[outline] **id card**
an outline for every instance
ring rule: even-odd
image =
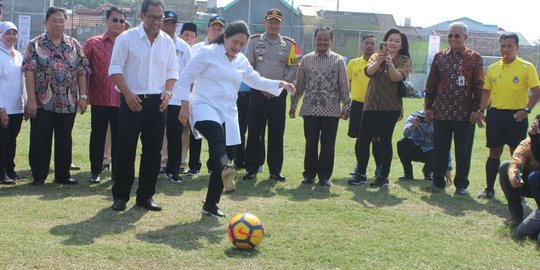
[[[460,86],[464,86],[465,84],[465,77],[463,75],[459,75],[461,76],[458,76],[458,85]]]

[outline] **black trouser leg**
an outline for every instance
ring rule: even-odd
[[[279,97],[269,100],[268,117],[268,139],[267,162],[270,174],[277,174],[281,173],[284,157],[283,149],[284,135],[286,119],[286,115],[287,91],[282,91]]]
[[[304,165],[304,170],[303,174],[304,178],[314,179],[316,177],[318,170],[318,150],[320,134],[321,127],[322,123],[320,122],[318,117],[312,116],[303,116],[304,124],[304,134],[306,142],[305,146]]]
[[[452,135],[451,121],[434,120],[434,126],[433,147],[434,145],[433,156],[434,161],[433,168],[433,184],[439,187],[446,187],[445,174],[448,165],[449,153],[451,145]]]
[[[226,152],[225,135],[225,131],[222,125],[213,121],[197,121],[194,126],[206,139],[208,143],[210,160],[209,164],[212,171],[211,174],[205,204],[212,205],[219,203],[223,188],[223,182],[220,176],[225,165],[229,164],[229,160]]]
[[[458,188],[467,188],[469,185],[468,175],[469,175],[472,150],[471,148],[473,144],[474,129],[475,125],[470,123],[469,121],[455,121],[453,130],[454,136],[455,155],[456,165],[454,185]],[[445,172],[448,165],[446,163]]]
[[[397,151],[398,155],[403,167],[405,177],[406,176],[413,176],[412,159],[413,161],[412,146],[414,143],[411,139],[405,138],[403,138],[397,142]]]
[[[358,137],[356,138],[355,151],[358,167],[358,173],[361,175],[366,175],[366,172],[369,160],[370,152],[370,145],[373,134],[377,124],[376,112],[368,111],[362,113],[362,117],[359,126]]]
[[[116,121],[118,109],[113,107],[99,106],[92,106],[91,111],[91,129],[89,151],[89,156],[91,164],[91,174],[100,174],[103,166],[103,157],[105,141],[108,126],[110,121],[111,125],[111,158],[114,159],[114,152],[112,149],[115,146],[117,133]]]
[[[269,101],[259,90],[252,89],[250,93],[250,97],[248,123],[248,133],[245,152],[245,159],[246,171],[249,173],[257,172],[258,168],[265,162],[265,147],[264,143],[266,122],[267,122],[267,115],[269,106]]]
[[[71,177],[70,172],[70,168],[72,161],[72,130],[74,125],[76,113],[62,114],[64,113],[55,113],[54,134],[54,156],[55,180],[60,182],[66,181]]]
[[[170,174],[178,174],[180,166],[181,161],[182,147],[182,138],[183,126],[179,120],[178,117],[181,107],[173,105],[169,105],[167,109],[167,129],[166,133],[168,142],[167,145],[168,159],[166,168],[166,172]]]
[[[236,153],[235,164],[242,166],[245,166],[245,154],[246,136],[248,121],[249,103],[249,99],[250,95],[249,92],[240,92],[237,99],[238,117],[241,140],[241,144],[237,146],[235,151]]]
[[[191,170],[200,170],[202,165],[201,162],[200,158],[202,146],[202,139],[195,139],[194,135],[192,131],[190,134],[189,158],[188,165]]]
[[[35,118],[31,119],[30,141],[29,154],[29,163],[31,168],[34,181],[44,181],[48,175],[51,156],[52,138],[54,126],[54,112],[38,109]]]
[[[493,191],[494,189],[494,184],[495,184],[499,166],[500,166],[500,159],[498,158],[496,159],[488,158],[485,168],[486,172],[486,186],[487,190]]]
[[[318,117],[321,123],[320,138],[320,142],[321,148],[317,163],[317,168],[319,180],[330,179],[333,172],[335,152],[335,146],[337,131],[338,130],[339,118],[335,117]]]
[[[504,194],[508,204],[508,208],[510,216],[519,220],[523,220],[523,208],[521,200],[521,196],[523,195],[525,196],[530,195],[527,184],[517,189],[511,186],[510,181],[514,181],[514,179],[509,179],[508,174],[508,169],[511,161],[504,161],[499,168],[499,180],[501,188]]]
[[[4,133],[0,137],[3,137],[0,140],[0,174],[5,172],[10,173],[15,173],[15,166],[14,160],[16,153],[17,137],[20,131],[23,117],[23,114],[8,114],[9,119],[9,123],[8,127],[4,130],[0,129],[0,133]]]

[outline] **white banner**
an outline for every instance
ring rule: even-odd
[[[430,36],[429,39],[428,51],[427,62],[427,73],[425,74],[429,74],[431,64],[436,53],[438,53],[440,49],[440,36]]]
[[[30,40],[31,30],[31,16],[23,15],[19,15],[18,24],[18,50],[23,52],[26,48]]]

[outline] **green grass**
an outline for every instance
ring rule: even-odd
[[[77,116],[74,132],[74,162],[82,167],[82,171],[73,175],[82,183],[77,186],[64,186],[51,183],[52,173],[43,187],[31,187],[27,160],[29,123],[25,123],[19,138],[17,167],[23,179],[17,186],[0,186],[0,268],[9,269],[290,269],[540,269],[540,252],[533,240],[519,241],[512,238],[512,232],[502,223],[507,214],[505,198],[497,185],[495,199],[487,201],[475,199],[484,186],[484,164],[489,151],[485,147],[485,131],[477,128],[469,196],[454,196],[453,186],[444,193],[430,194],[420,189],[429,184],[423,180],[398,183],[397,178],[403,172],[396,153],[392,165],[389,190],[372,190],[365,186],[351,187],[346,182],[355,163],[353,149],[354,141],[346,136],[347,122],[340,121],[332,188],[301,185],[304,141],[301,118],[288,120],[286,132],[286,160],[283,172],[288,178],[283,184],[268,180],[267,167],[255,182],[238,181],[236,193],[223,196],[220,206],[230,217],[239,212],[252,212],[264,222],[266,235],[261,245],[251,252],[236,250],[228,241],[226,231],[228,219],[201,218],[200,211],[206,191],[208,176],[204,174],[176,185],[163,177],[159,179],[155,198],[165,210],[158,213],[145,211],[134,205],[134,196],[128,204],[128,210],[122,213],[112,212],[109,172],[104,172],[104,181],[98,185],[89,185],[88,143],[90,115]],[[405,115],[421,107],[422,100],[405,100]],[[401,138],[403,121],[399,121],[393,140]],[[421,165],[415,164],[415,172],[419,177]],[[531,207],[536,207],[534,201],[526,200]],[[369,170],[371,176],[374,168],[371,163]],[[506,150],[503,160],[509,157]]]

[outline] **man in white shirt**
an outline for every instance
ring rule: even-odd
[[[207,37],[204,41],[197,43],[191,47],[191,51],[192,57],[202,48],[210,43],[210,42],[223,33],[226,22],[225,19],[218,15],[217,15],[209,19],[207,31]],[[201,168],[201,164],[200,157],[202,145],[202,139],[196,139],[192,133],[190,136],[189,159],[188,165],[189,169],[187,175],[191,176],[198,175]]]
[[[174,85],[172,97],[168,104],[167,111],[166,136],[167,140],[167,149],[168,157],[165,172],[167,176],[172,182],[181,183],[182,179],[179,175],[179,171],[181,163],[182,145],[182,137],[183,127],[178,118],[181,107],[178,84]],[[189,45],[175,34],[178,21],[178,15],[172,11],[165,11],[164,22],[161,29],[172,38],[175,44],[176,52],[176,56],[180,73],[191,58],[190,48]]]
[[[175,47],[171,38],[165,33],[160,30],[164,16],[164,3],[160,0],[143,0],[139,16],[142,22],[139,26],[124,32],[116,39],[109,69],[109,74],[122,94],[119,112],[119,141],[117,157],[118,161],[115,173],[115,182],[112,188],[114,202],[111,208],[115,211],[125,211],[134,179],[134,164],[139,134],[143,145],[139,176],[139,186],[137,192],[136,204],[149,210],[156,211],[161,211],[161,207],[154,202],[153,197],[160,166],[160,151],[162,143],[166,119],[166,110],[172,94],[173,87],[178,77],[178,66],[175,55]]]

